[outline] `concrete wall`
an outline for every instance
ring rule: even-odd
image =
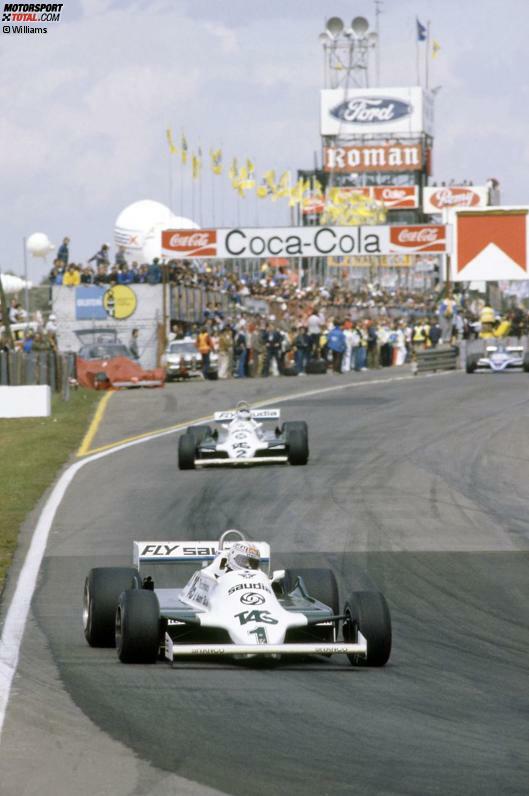
[[[92,320],[76,320],[76,290],[83,291],[82,285],[78,288],[61,286],[54,286],[52,291],[53,311],[57,319],[57,333],[60,351],[79,351],[80,343],[75,334],[75,330],[89,330],[95,328],[108,328],[115,329],[120,340],[125,344],[129,344],[132,329],[139,328],[139,342],[140,362],[143,367],[150,368],[156,366],[157,346],[157,326],[163,322],[163,285],[154,285],[141,284],[128,286],[136,293],[137,303],[136,309],[128,319],[118,320],[109,316],[104,319]]]
[[[47,385],[40,385],[36,386],[0,386],[0,417],[5,418],[40,417],[49,417],[51,413],[51,388]]]

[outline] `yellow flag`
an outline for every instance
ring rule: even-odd
[[[270,169],[266,171],[263,175],[263,179],[266,184],[273,190],[275,189],[276,179],[275,170]]]
[[[176,154],[177,150],[173,140],[172,131],[169,127],[166,131],[166,135],[170,153],[171,155]]]
[[[255,166],[251,160],[247,158],[246,163],[246,167],[249,175],[252,175],[255,171]]]
[[[201,167],[201,158],[193,153],[192,158],[192,175],[193,179],[197,179],[200,175]]]
[[[187,154],[188,146],[186,138],[184,134],[182,132],[181,141],[181,161],[184,166],[187,162]]]
[[[215,150],[210,151],[211,161],[211,167],[214,174],[219,175],[222,173],[222,152],[220,148]]]
[[[276,196],[280,198],[285,197],[289,195],[290,187],[290,171],[285,171],[281,176],[278,183],[276,192]]]
[[[267,197],[269,193],[269,187],[265,185],[261,185],[256,188],[256,193],[259,198],[263,199]]]
[[[239,173],[237,160],[238,159],[234,158],[230,166],[228,173],[229,178],[233,181],[237,178],[238,178],[238,173]]]
[[[435,58],[438,54],[441,48],[441,46],[437,40],[433,39],[432,44],[432,58]]]

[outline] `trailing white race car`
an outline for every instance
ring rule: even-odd
[[[353,591],[340,613],[336,580],[330,569],[277,570],[270,575],[270,546],[265,542],[248,542],[238,530],[224,532],[218,541],[134,542],[134,567],[93,568],[85,579],[83,623],[86,640],[93,647],[116,646],[119,659],[125,663],[155,663],[159,656],[172,662],[182,657],[228,656],[236,660],[277,662],[291,655],[303,656],[345,654],[353,665],[382,666],[388,661],[391,649],[391,619],[385,598],[379,591]],[[190,563],[202,565],[180,586]]]
[[[234,411],[215,412],[214,420],[220,427],[213,429],[208,425],[189,426],[179,440],[178,455],[179,468],[183,470],[198,467],[221,465],[247,465],[263,463],[289,463],[293,465],[305,465],[309,459],[308,430],[307,425],[304,421],[286,422],[280,427],[265,429],[262,421],[279,420],[281,410],[273,409],[251,409],[247,403],[241,401]]]
[[[486,347],[485,354],[474,353],[467,355],[466,366],[466,372],[470,374],[478,370],[491,370],[494,372],[502,372],[508,370],[521,369],[525,372],[529,372],[529,352],[524,352],[523,346],[507,346],[499,342],[497,345],[490,345]]]

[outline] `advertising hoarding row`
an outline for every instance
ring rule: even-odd
[[[398,88],[325,89],[321,93],[321,136],[373,135],[380,134],[388,138],[397,135],[418,135],[425,134],[433,136],[433,94],[419,87],[402,87]]]
[[[228,259],[283,257],[318,257],[356,255],[408,254],[422,252],[444,253],[447,249],[447,231],[444,225],[386,225],[349,227],[327,226],[213,229],[196,231],[184,230],[163,230],[162,235],[162,253],[172,259],[195,258]]]
[[[419,199],[418,186],[362,186],[358,187],[342,187],[334,190],[342,200],[346,200],[349,195],[352,199],[358,195],[382,203],[386,209],[415,209],[419,207]],[[326,203],[329,199],[328,194],[326,199],[321,193],[303,198],[302,211],[304,215],[319,214],[324,213]]]

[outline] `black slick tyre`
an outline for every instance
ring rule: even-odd
[[[283,581],[284,589],[287,594],[294,589],[299,578],[301,578],[303,586],[308,596],[330,607],[335,615],[339,615],[339,599],[338,588],[335,576],[332,570],[327,568],[302,568],[294,570],[286,570]]]
[[[138,571],[131,567],[106,567],[91,569],[85,581],[83,600],[83,626],[85,638],[90,646],[97,647],[113,647],[115,643],[115,615],[120,595],[123,591],[134,587],[139,589],[140,583]]]
[[[281,433],[288,437],[288,432],[295,430],[299,430],[303,432],[306,436],[308,441],[308,424],[304,421],[285,421],[282,425],[281,429]]]
[[[475,355],[469,355],[466,360],[466,373],[471,374],[475,372],[477,368],[478,361],[478,357]]]
[[[382,593],[374,591],[359,591],[352,593],[344,608],[343,612],[346,617],[343,626],[343,634],[345,642],[355,643],[358,639],[358,630],[367,639],[367,659],[353,654],[348,655],[351,665],[380,667],[386,664],[390,656],[392,643],[392,636],[391,619],[388,605]]]
[[[190,433],[187,432],[179,438],[178,449],[178,465],[180,470],[189,470],[195,468],[195,464],[196,446],[194,438]]]
[[[287,433],[286,440],[288,455],[288,460],[291,465],[306,465],[308,461],[309,456],[308,437],[307,433],[302,428],[289,430]]]
[[[155,663],[157,659],[160,645],[160,612],[158,598],[153,591],[143,589],[123,591],[120,597],[115,617],[115,637],[117,653],[120,661],[124,663]]]
[[[198,425],[194,426],[187,427],[186,433],[190,435],[194,440],[195,448],[199,445],[208,437],[212,436],[212,428],[208,425]]]

